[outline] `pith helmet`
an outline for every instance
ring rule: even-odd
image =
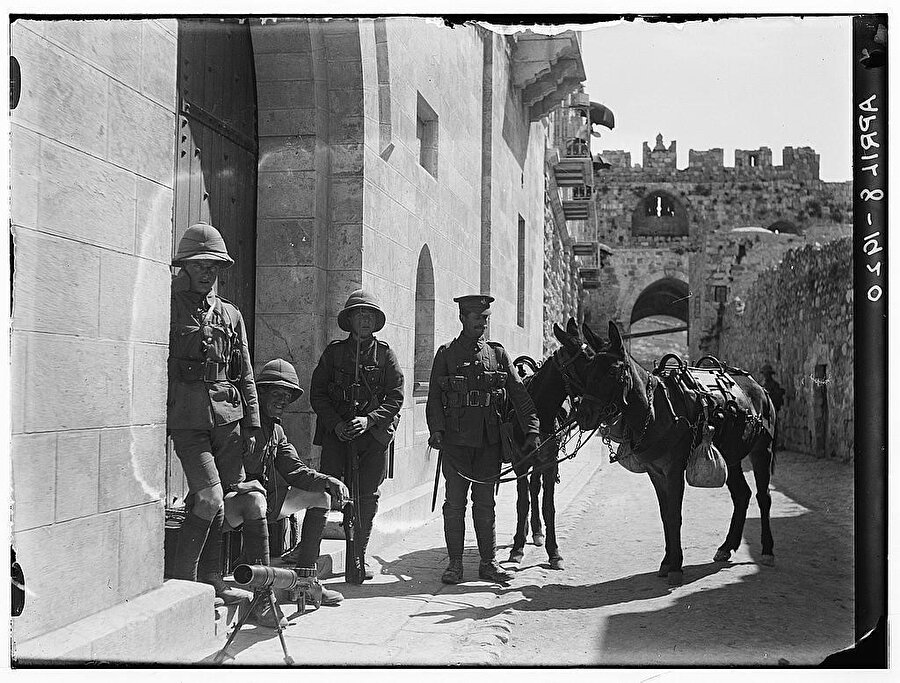
[[[377,297],[373,294],[363,289],[358,289],[351,293],[347,300],[344,308],[338,315],[338,324],[341,329],[348,332],[352,330],[350,323],[350,314],[355,310],[361,308],[367,308],[371,310],[375,313],[376,320],[373,332],[377,332],[382,329],[386,321],[384,312],[381,309]]]
[[[222,262],[224,268],[233,265],[234,261],[228,254],[225,242],[218,230],[209,224],[201,223],[196,223],[186,230],[179,242],[177,251],[172,261],[172,265],[182,265],[182,262],[189,260],[212,260]]]
[[[277,386],[287,388],[293,391],[289,402],[294,402],[304,393],[302,388],[300,387],[297,373],[293,365],[283,359],[277,358],[265,364],[256,379],[256,386]]]

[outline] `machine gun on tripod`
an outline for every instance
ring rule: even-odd
[[[296,602],[299,614],[305,612],[307,595],[317,609],[322,603],[322,585],[316,580],[315,569],[292,569],[273,567],[262,565],[248,565],[244,564],[236,567],[233,574],[235,582],[242,587],[253,588],[254,596],[249,608],[238,622],[224,646],[213,659],[214,664],[221,664],[229,655],[227,650],[248,619],[260,605],[267,601],[271,612],[279,620],[275,628],[278,634],[284,654],[285,663],[292,666],[295,662],[287,650],[280,621],[283,615],[274,597],[274,590],[288,590],[292,601]]]

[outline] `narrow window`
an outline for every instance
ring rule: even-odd
[[[519,215],[518,220],[517,261],[517,325],[524,328],[525,324],[525,219]]]
[[[425,244],[420,253],[416,275],[415,305],[414,374],[414,395],[427,395],[430,372],[435,351],[434,339],[435,319],[434,274],[432,261],[429,248]]]
[[[418,94],[417,105],[417,124],[416,131],[419,147],[419,164],[437,179],[438,173],[438,116],[421,94]]]

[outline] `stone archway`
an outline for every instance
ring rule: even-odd
[[[644,368],[649,368],[665,354],[674,353],[684,358],[688,356],[688,333],[684,328],[689,324],[689,312],[690,290],[686,278],[670,274],[650,278],[640,287],[635,287],[626,308],[622,309],[620,320],[628,320],[629,348],[632,355]]]
[[[785,220],[777,220],[767,227],[768,230],[774,233],[800,235],[801,231],[793,222]]]
[[[661,315],[676,318],[686,324],[689,324],[689,288],[686,281],[671,277],[665,277],[655,281],[640,292],[631,309],[630,322],[632,324],[650,316]]]

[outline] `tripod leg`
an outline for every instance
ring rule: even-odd
[[[240,619],[230,635],[222,649],[216,655],[212,661],[216,664],[221,664],[228,655],[227,650],[241,629],[255,609],[258,603],[263,598],[263,593],[258,592],[254,597],[246,613]]]
[[[280,623],[281,612],[276,603],[271,589],[267,592],[267,596],[272,613],[279,621],[276,628],[284,654],[284,660],[287,665],[292,665],[295,663],[291,656],[288,653],[283,634],[283,629]]]

